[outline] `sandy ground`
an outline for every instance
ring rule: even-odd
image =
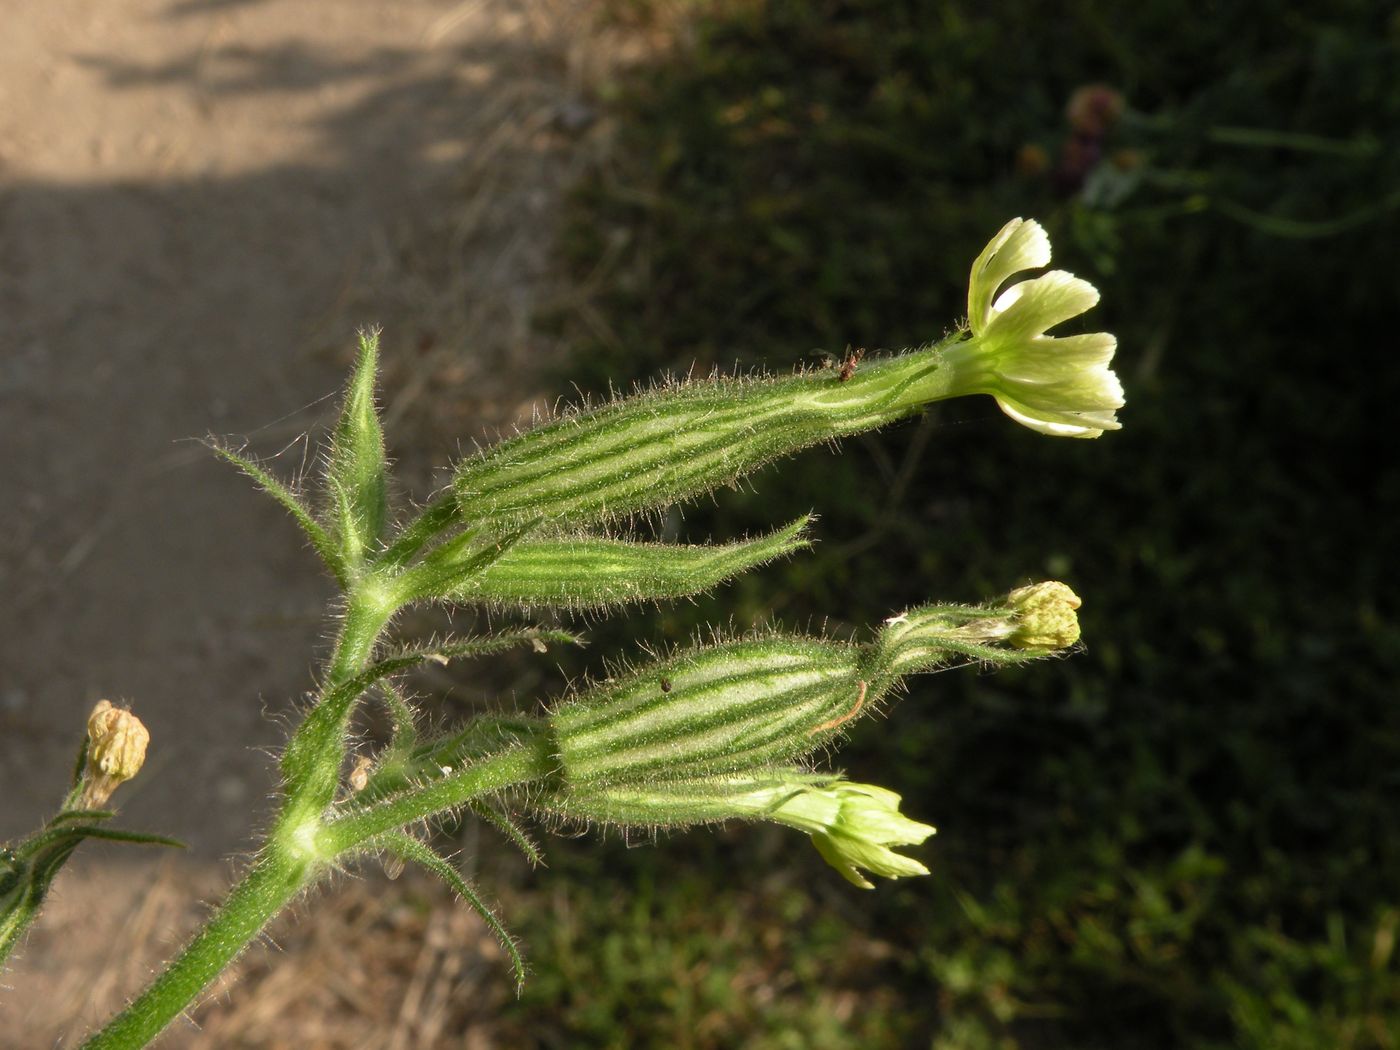
[[[267,809],[272,750],[284,737],[276,721],[309,686],[330,587],[282,512],[192,441],[206,434],[238,435],[290,477],[314,462],[309,440],[330,420],[357,324],[384,324],[390,441],[412,485],[425,486],[456,446],[519,414],[535,393],[529,375],[550,353],[529,324],[549,286],[548,255],[557,206],[594,129],[586,92],[593,70],[587,5],[566,0],[354,0],[308,3],[295,0],[0,0],[0,351],[0,670],[0,840],[30,830],[60,798],[87,710],[101,696],[130,702],[154,737],[146,771],[120,795],[124,824],[176,835],[192,847],[182,861],[86,848],[56,889],[57,901],[0,987],[5,1046],[56,1046],[66,1010],[96,1017],[133,989],[153,959],[124,946],[120,930],[140,926],[168,948],[230,872],[218,859],[245,848]],[[176,887],[152,904],[150,886]],[[71,957],[75,936],[93,947]]]

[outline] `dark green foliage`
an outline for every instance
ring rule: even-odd
[[[1093,324],[1119,335],[1125,430],[1090,444],[1048,441],[1009,425],[993,407],[939,409],[926,456],[907,458],[905,435],[859,441],[841,461],[811,453],[762,481],[762,498],[740,493],[688,516],[696,532],[724,534],[818,505],[827,543],[741,592],[740,618],[781,606],[862,623],[930,592],[976,595],[1047,574],[1069,580],[1084,597],[1085,654],[1047,671],[919,681],[893,732],[856,732],[844,758],[849,774],[898,785],[912,813],[941,827],[928,856],[952,884],[882,928],[911,967],[887,976],[903,997],[890,1010],[919,1034],[865,1045],[1144,1047],[1377,1048],[1400,1043],[1400,977],[1393,945],[1400,914],[1400,705],[1400,608],[1393,534],[1400,509],[1389,422],[1400,399],[1395,192],[1400,176],[1400,30],[1385,5],[1223,6],[1194,18],[1175,5],[975,5],[856,1],[730,4],[695,17],[694,44],[637,73],[620,94],[623,147],[581,190],[566,252],[590,275],[613,243],[593,325],[568,370],[595,367],[595,386],[655,370],[841,353],[847,343],[919,344],[960,311],[968,260],[1009,215],[1035,216],[1048,225],[1059,264],[1094,279],[1104,297]],[[1070,134],[1060,111],[1073,89],[1100,80],[1124,92],[1131,109],[1101,151],[1135,150],[1137,169],[1102,163],[1076,184],[1059,167]],[[1025,144],[1046,149],[1052,169],[1039,177],[1015,169]],[[705,609],[666,613],[665,629],[682,638]],[[690,930],[687,951],[705,955],[704,931]],[[663,916],[691,908],[659,893]],[[578,1005],[568,1022],[595,1033]]]

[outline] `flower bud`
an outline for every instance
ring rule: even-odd
[[[128,710],[116,707],[105,699],[97,703],[90,715],[87,724],[88,743],[82,790],[77,808],[94,809],[103,805],[119,785],[135,776],[143,765],[149,738],[148,731],[138,718]]]
[[[1015,589],[998,603],[982,606],[932,605],[912,609],[885,621],[861,669],[876,694],[884,693],[899,676],[934,670],[960,659],[973,659],[991,665],[1021,663],[1072,645],[1079,639],[1079,627],[1075,611],[1081,604],[1077,595],[1064,583],[1046,582]]]
[[[1012,590],[1007,598],[1007,607],[1014,617],[1015,628],[1007,637],[1007,643],[1023,649],[1055,650],[1069,647],[1077,642],[1080,636],[1080,629],[1076,613],[1082,602],[1072,589],[1060,582],[1048,581]]]
[[[861,869],[889,878],[930,874],[924,864],[895,852],[891,846],[920,844],[937,830],[910,819],[899,812],[900,795],[873,785],[839,782],[826,788],[801,790],[775,809],[768,818],[808,832],[819,854],[848,881],[861,888],[874,889],[873,884],[861,873]]]
[[[922,863],[893,851],[892,846],[920,844],[936,830],[899,813],[900,796],[886,789],[796,770],[777,769],[742,777],[725,777],[545,793],[534,804],[548,814],[595,820],[631,827],[673,827],[732,819],[769,820],[808,833],[821,856],[849,881],[863,888],[873,888],[861,869],[889,878],[929,874]]]

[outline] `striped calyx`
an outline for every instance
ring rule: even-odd
[[[940,346],[929,346],[907,354],[863,362],[857,371],[820,370],[791,376],[742,379],[722,377],[673,385],[565,416],[490,448],[459,466],[454,483],[461,514],[471,525],[496,525],[534,518],[578,525],[619,518],[681,502],[730,483],[776,459],[819,442],[867,430],[914,413],[930,401],[953,394],[944,378]]]
[[[522,539],[488,565],[458,574],[449,571],[437,572],[438,564],[449,560],[436,552],[424,561],[437,588],[423,587],[415,593],[460,602],[471,601],[555,607],[590,608],[631,601],[671,598],[701,593],[744,571],[808,546],[803,534],[808,518],[804,517],[768,535],[723,545],[685,545],[635,542],[588,535]],[[415,579],[426,574],[415,570]]]
[[[1047,655],[1070,637],[1073,592],[1060,583],[1021,588],[992,606],[933,605],[912,609],[885,622],[870,645],[780,635],[694,648],[601,683],[558,705],[549,718],[558,765],[560,790],[570,792],[684,781],[750,772],[801,759],[838,736],[893,689],[903,676],[970,660],[994,664],[1017,663]]]
[[[692,649],[599,685],[559,705],[550,717],[564,790],[697,778],[758,768],[796,759],[813,751],[866,709],[872,700],[859,672],[859,651],[855,646],[822,640],[777,636]]]

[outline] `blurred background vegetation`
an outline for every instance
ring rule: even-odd
[[[661,33],[672,43],[619,81],[600,104],[617,143],[575,192],[560,257],[580,293],[539,322],[576,347],[560,379],[599,393],[670,370],[811,365],[853,346],[892,350],[937,338],[962,314],[969,261],[1007,218],[1031,215],[1048,226],[1059,265],[1091,279],[1104,294],[1088,325],[1118,334],[1124,429],[1095,442],[1052,441],[1010,423],[988,399],[953,404],[880,436],[810,453],[666,524],[684,536],[726,538],[817,509],[817,550],[697,603],[595,625],[595,654],[629,641],[681,642],[703,621],[856,628],[922,599],[975,600],[1037,578],[1064,578],[1083,595],[1086,650],[1065,661],[986,677],[966,670],[919,681],[887,720],[864,724],[838,762],[852,775],[902,792],[908,812],[941,828],[923,855],[936,875],[855,893],[789,834],[752,829],[665,838],[655,850],[556,848],[523,929],[537,974],[506,1022],[522,1041],[556,1046],[1045,1048],[1380,1048],[1400,1045],[1400,708],[1395,543],[1400,481],[1386,418],[1399,402],[1400,17],[1381,3],[1136,5],[811,0],[614,0],[606,17]]]

